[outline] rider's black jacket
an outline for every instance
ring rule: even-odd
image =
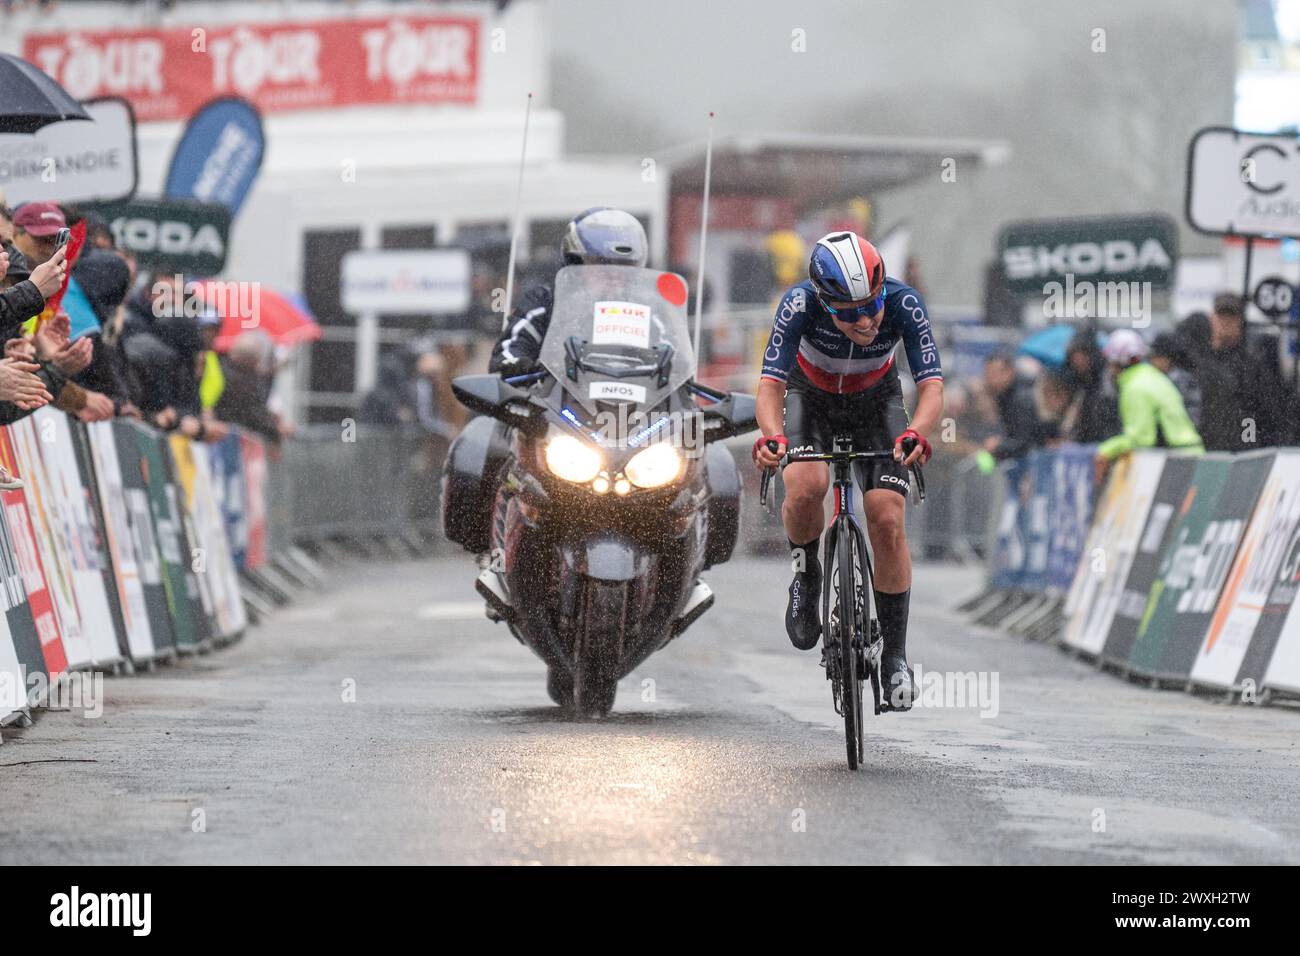
[[[504,322],[499,338],[493,349],[489,364],[489,372],[496,374],[521,374],[534,370],[539,356],[542,342],[550,323],[553,300],[552,286],[547,282],[530,287],[523,295]]]

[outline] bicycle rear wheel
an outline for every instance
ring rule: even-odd
[[[835,638],[841,677],[841,699],[845,731],[846,750],[849,769],[857,770],[860,765],[864,754],[863,729],[863,683],[864,675],[860,666],[862,656],[859,652],[861,641],[857,625],[862,616],[858,606],[862,576],[853,527],[842,527],[836,537],[836,579],[838,612]]]

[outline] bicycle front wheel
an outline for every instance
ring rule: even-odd
[[[857,633],[857,623],[862,617],[858,606],[862,576],[852,527],[843,527],[837,536],[836,549],[837,616],[836,651],[840,657],[841,693],[848,767],[856,771],[861,764],[864,752],[863,731],[863,674],[860,665],[861,656],[858,651],[860,637]]]

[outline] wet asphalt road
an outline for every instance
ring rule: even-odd
[[[429,561],[354,566],[336,573],[331,587],[281,611],[235,646],[147,674],[106,680],[103,716],[47,711],[27,730],[5,730],[0,765],[0,863],[552,863],[1300,863],[1300,709],[1225,704],[1128,684],[1047,647],[971,628],[947,610],[978,587],[978,571],[943,566],[920,567],[913,598],[912,657],[925,673],[980,671],[997,676],[996,698],[868,718],[868,765],[856,774],[845,767],[842,731],[814,656],[791,649],[780,626],[786,565],[748,557],[709,573],[719,601],[689,632],[623,682],[614,716],[596,724],[564,721],[545,695],[543,667],[505,629],[486,621],[471,586],[475,570],[469,557],[447,555]]]

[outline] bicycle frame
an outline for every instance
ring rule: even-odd
[[[834,437],[831,452],[787,456],[786,462],[824,462],[830,466],[836,510],[824,542],[822,593],[822,634],[823,662],[832,685],[833,702],[845,725],[849,769],[857,769],[863,758],[862,682],[869,677],[871,682],[874,714],[882,713],[879,667],[882,645],[880,630],[874,614],[874,574],[865,531],[858,520],[852,503],[855,486],[853,467],[855,462],[894,460],[893,451],[853,451],[851,438]],[[911,466],[919,499],[924,500],[924,483],[919,464]],[[766,505],[773,471],[764,471],[759,498]],[[837,591],[834,626],[832,625],[832,590]]]

